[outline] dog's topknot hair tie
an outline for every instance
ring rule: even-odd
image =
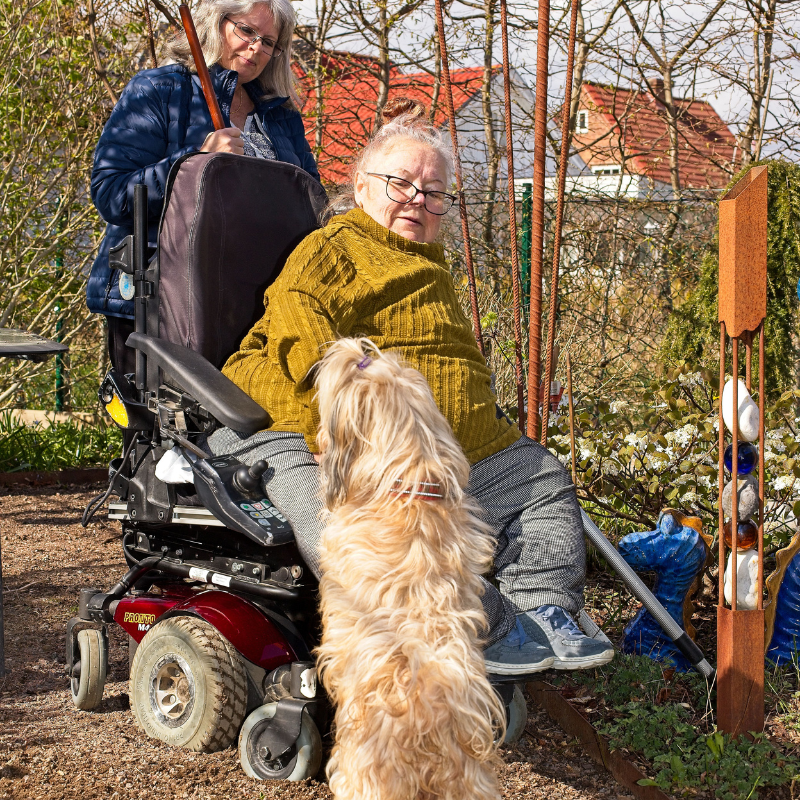
[[[373,360],[371,356],[365,355],[363,359],[356,365],[359,370],[363,370],[372,363]]]

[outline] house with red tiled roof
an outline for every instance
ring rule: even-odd
[[[349,180],[353,155],[363,147],[372,131],[379,92],[378,62],[370,57],[337,51],[326,53],[326,73],[322,114],[322,143],[317,165],[324,182],[342,184]],[[483,67],[452,70],[451,75],[457,129],[466,190],[480,191],[485,178],[489,156],[482,110]],[[426,72],[406,72],[391,64],[389,97],[405,96],[419,101],[433,110],[435,124],[445,130],[448,126],[444,93],[433,74]],[[517,174],[532,175],[533,139],[532,135],[533,95],[518,75],[512,72],[512,93],[514,132],[515,167]],[[494,65],[490,85],[495,137],[501,151],[505,150],[504,125],[504,100],[501,66]],[[311,76],[298,67],[297,73],[305,94],[305,102],[302,110],[309,142],[314,150],[316,127],[316,98]],[[501,183],[505,175],[504,158],[499,166]]]
[[[585,163],[590,173],[571,180],[571,191],[609,190],[616,186],[616,193],[640,196],[658,196],[664,199],[672,196],[670,164],[670,137],[662,81],[652,81],[647,91],[586,82],[582,86],[574,133],[573,148]],[[678,179],[681,190],[716,192],[727,184],[733,171],[736,141],[734,135],[709,103],[701,100],[676,98],[678,153]]]

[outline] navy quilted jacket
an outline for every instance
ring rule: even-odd
[[[119,317],[133,318],[133,302],[121,298],[118,287],[119,273],[109,267],[108,251],[132,232],[133,191],[137,183],[147,184],[148,193],[149,241],[154,246],[163,203],[166,182],[171,166],[182,156],[199,150],[213,126],[198,78],[183,66],[173,64],[140,72],[127,85],[105,126],[95,152],[91,184],[92,200],[107,224],[106,234],[92,268],[87,288],[87,304],[91,311]],[[279,160],[298,165],[319,180],[319,175],[307,141],[299,113],[283,106],[288,98],[274,98],[260,103],[256,98],[254,83],[244,85],[256,105],[256,112],[271,140]],[[210,72],[226,125],[230,125],[230,107],[239,74],[214,64]]]

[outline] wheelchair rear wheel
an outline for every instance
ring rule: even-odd
[[[199,752],[213,752],[227,748],[234,743],[246,711],[247,697],[247,675],[244,665],[234,649],[213,626],[202,620],[188,617],[173,617],[153,626],[136,649],[131,669],[130,684],[131,706],[138,724],[150,736],[171,744]]]

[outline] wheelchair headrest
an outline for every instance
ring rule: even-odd
[[[263,313],[263,292],[276,278],[290,253],[304,237],[318,227],[318,215],[328,200],[321,185],[303,170],[290,164],[221,153],[197,153],[178,161],[171,171],[159,234],[158,337],[197,351],[218,368],[237,350],[243,337]]]

